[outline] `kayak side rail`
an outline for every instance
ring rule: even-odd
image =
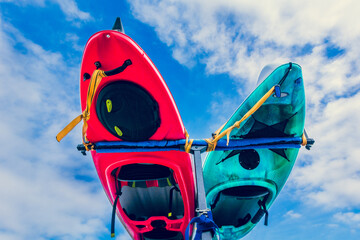
[[[115,142],[98,142],[91,145],[91,150],[95,150],[100,153],[131,152],[143,152],[166,151],[170,151],[174,150],[179,151],[185,151],[186,139],[180,139],[178,140],[161,140],[159,141],[153,140],[138,142],[117,141]],[[287,137],[285,138],[265,138],[243,139],[233,139],[227,144],[227,139],[220,139],[217,144],[215,151],[233,150],[254,149],[273,148],[271,149],[300,148],[302,143],[302,137]],[[191,146],[203,147],[209,145],[204,139],[194,139]],[[84,144],[79,144],[76,148],[84,154],[86,151]],[[313,145],[315,141],[309,137],[306,144]]]

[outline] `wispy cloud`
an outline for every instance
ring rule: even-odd
[[[206,65],[207,72],[211,74],[227,73],[237,82],[244,86],[242,90],[248,93],[255,87],[258,74],[263,66],[270,63],[291,61],[299,63],[303,68],[307,100],[307,127],[309,132],[317,141],[311,152],[301,152],[299,160],[291,179],[291,185],[301,192],[302,199],[311,205],[321,206],[325,209],[338,209],[358,206],[360,195],[355,189],[360,189],[360,169],[358,141],[360,115],[358,109],[360,105],[360,62],[359,55],[360,25],[353,24],[360,21],[360,16],[355,9],[360,8],[360,3],[354,0],[344,1],[287,1],[283,0],[271,1],[213,1],[209,0],[159,1],[134,0],[129,2],[136,17],[154,27],[160,39],[173,50],[173,56],[181,63],[189,62],[197,60]],[[215,99],[209,111],[218,106],[224,106],[220,99]],[[214,115],[212,119],[219,123],[219,115]]]
[[[297,213],[292,210],[291,210],[287,212],[286,213],[284,216],[285,218],[296,219],[301,218],[302,216],[301,214]]]
[[[334,215],[334,219],[342,223],[343,223],[347,224],[356,229],[359,229],[360,227],[360,213],[348,212],[344,212],[346,213],[338,213]]]
[[[82,11],[79,9],[77,4],[75,0],[0,0],[0,2],[14,3],[15,4],[22,6],[33,5],[37,6],[44,7],[46,6],[47,2],[50,2],[58,4],[60,8],[65,15],[67,20],[70,21],[77,20],[84,21],[88,21],[92,19],[91,15],[87,12]]]
[[[44,4],[46,0],[0,0],[0,2],[13,3],[17,4],[18,5],[35,5],[44,6]]]
[[[58,4],[63,12],[66,16],[68,21],[74,20],[78,20],[87,21],[92,19],[90,14],[86,12],[80,10],[77,5],[76,1],[72,0],[50,0]]]
[[[60,53],[49,51],[27,39],[16,29],[0,20],[0,85],[0,130],[2,134],[0,138],[0,197],[0,239],[47,239],[57,237],[64,239],[96,239],[100,235],[107,232],[103,217],[111,212],[106,199],[101,189],[100,184],[96,181],[88,182],[84,179],[96,179],[96,174],[91,163],[91,159],[82,157],[73,147],[81,139],[75,138],[76,134],[71,135],[61,144],[56,143],[54,136],[61,127],[60,122],[67,122],[79,112],[74,103],[78,101],[76,84],[78,80],[78,71],[73,67],[67,65]],[[76,129],[78,136],[80,136],[80,129]]]
[[[65,39],[65,41],[70,43],[72,46],[74,50],[79,51],[83,51],[84,47],[79,45],[79,36],[73,33],[67,33]]]

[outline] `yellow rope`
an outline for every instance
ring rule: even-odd
[[[204,139],[208,144],[207,150],[206,150],[207,152],[214,151],[216,147],[217,143],[217,141],[215,142],[212,141],[215,139]]]
[[[214,132],[213,137],[214,138],[219,134],[224,127],[225,127],[226,123],[224,123],[219,129]]]
[[[274,93],[275,87],[276,86],[273,86],[253,107],[238,121],[233,124],[232,126],[224,130],[223,132],[219,133],[223,128],[225,124],[219,129],[215,132],[215,137],[212,139],[206,139],[204,140],[208,143],[208,147],[207,151],[214,151],[216,147],[218,140],[225,136],[227,137],[227,145],[229,144],[230,136],[231,131],[235,128],[240,128],[240,124],[249,117],[256,112],[267,99]]]
[[[59,143],[82,119],[83,121],[83,130],[82,128],[83,142],[86,149],[87,151],[88,149],[89,143],[84,143],[87,141],[86,138],[86,133],[88,126],[87,121],[89,120],[90,116],[90,108],[96,91],[103,77],[107,77],[103,70],[95,70],[92,75],[89,85],[88,89],[86,107],[82,114],[78,116],[73,120],[62,130],[57,134],[56,139]]]
[[[307,139],[305,133],[303,133],[302,137],[302,141],[301,145],[304,146],[308,145],[307,144]]]
[[[193,138],[192,140],[191,138],[189,142],[189,135],[186,129],[185,130],[185,134],[186,140],[184,148],[185,148],[185,152],[190,153],[191,147],[193,142]]]
[[[185,130],[186,144],[185,145],[188,143],[189,139],[189,135],[186,129]]]
[[[194,140],[195,139],[190,139],[190,141],[185,144],[185,152],[190,153],[191,147]]]

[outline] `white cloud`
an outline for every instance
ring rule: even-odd
[[[360,189],[360,166],[358,142],[360,114],[358,110],[360,103],[360,48],[358,43],[360,39],[360,24],[354,24],[360,21],[360,15],[356,12],[360,7],[360,2],[355,0],[339,1],[334,0],[328,1],[323,0],[291,1],[280,0],[272,1],[252,1],[248,0],[236,1],[195,0],[173,1],[160,0],[156,2],[145,0],[128,1],[135,16],[142,21],[154,27],[160,39],[172,49],[174,58],[184,65],[194,64],[195,59],[206,65],[207,72],[211,74],[228,73],[238,84],[243,86],[243,92],[248,93],[255,87],[257,78],[262,67],[270,63],[292,61],[300,64],[303,69],[307,100],[307,126],[309,134],[317,140],[311,152],[301,151],[297,166],[294,169],[290,183],[298,190],[302,200],[312,205],[319,206],[329,209],[356,207],[360,201],[360,193],[355,189]],[[222,122],[214,108],[228,105],[226,99],[224,103],[218,97],[210,105],[209,112],[213,112],[213,122]],[[327,57],[328,51],[336,53],[336,49],[340,50],[339,55],[331,58]]]
[[[237,78],[242,77],[254,81],[261,67],[278,59],[283,60],[293,58],[293,46],[302,46],[306,44],[321,45],[326,38],[330,39],[335,44],[341,47],[348,47],[348,42],[352,42],[358,39],[360,34],[360,27],[355,26],[350,32],[348,26],[351,21],[359,20],[358,14],[354,10],[359,3],[355,1],[345,1],[341,3],[337,1],[308,1],[302,2],[278,0],[270,3],[266,1],[205,1],[201,0],[193,1],[158,1],[154,3],[150,1],[137,0],[129,1],[136,16],[141,20],[153,26],[162,40],[172,47],[176,58],[182,63],[189,61],[196,55],[203,56],[202,60],[207,66],[210,73],[228,73]]]
[[[0,142],[1,147],[0,156],[0,238],[5,240],[16,239],[47,239],[57,237],[64,239],[96,239],[101,235],[107,232],[104,219],[110,217],[111,208],[98,182],[92,181],[88,182],[80,179],[97,179],[91,159],[83,157],[74,148],[81,140],[79,127],[60,144],[56,142],[55,135],[63,126],[59,123],[69,121],[80,112],[77,107],[78,99],[78,70],[66,64],[61,54],[45,50],[40,46],[23,37],[19,31],[0,20],[0,85],[0,129],[1,133]]]
[[[67,20],[70,21],[76,20],[85,21],[91,20],[92,18],[90,14],[79,9],[75,0],[0,0],[0,2],[4,2],[13,3],[21,6],[32,5],[43,7],[47,6],[46,5],[46,2],[52,2],[58,4],[60,8],[65,15]]]
[[[79,51],[83,51],[83,46],[79,45],[79,36],[73,33],[67,33],[65,39],[65,41],[70,43],[72,46],[74,50]]]
[[[91,20],[91,15],[88,13],[80,10],[77,5],[75,0],[50,0],[58,4],[63,12],[66,16],[68,21],[77,20],[83,20],[81,21]]]
[[[360,153],[358,146],[358,129],[357,125],[360,120],[360,115],[358,108],[360,105],[360,92],[354,96],[347,98],[343,98],[329,102],[321,111],[321,116],[317,116],[318,113],[313,114],[318,117],[314,119],[311,128],[311,134],[316,137],[317,141],[311,152],[307,153],[312,160],[304,166],[299,166],[294,169],[293,177],[297,187],[303,188],[307,196],[306,200],[311,204],[320,205],[328,209],[335,208],[339,208],[356,207],[360,201],[360,194],[358,190],[360,187],[360,161],[358,157]]]
[[[221,92],[217,92],[212,95],[213,98],[219,100],[217,101],[212,101],[208,110],[208,112],[212,114],[213,115],[218,116],[216,121],[211,122],[209,128],[210,129],[214,132],[220,128],[222,124],[229,120],[229,116],[230,116],[234,113],[238,106],[237,101],[240,98],[236,99],[227,97]],[[212,133],[207,133],[207,137],[208,136]],[[200,138],[204,136],[199,136],[199,138]]]
[[[302,216],[301,214],[297,213],[292,210],[289,211],[285,214],[284,215],[285,218],[296,219],[301,218]]]
[[[44,4],[45,0],[0,0],[0,2],[3,2],[14,3],[18,5],[37,5],[44,6]]]
[[[128,233],[124,233],[122,234],[117,236],[116,239],[117,240],[131,240],[131,239]]]
[[[338,213],[334,215],[334,219],[339,222],[347,224],[351,226],[356,229],[359,229],[360,227],[360,213],[348,212],[344,213]]]

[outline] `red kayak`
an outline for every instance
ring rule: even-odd
[[[185,129],[171,93],[159,72],[144,51],[128,36],[118,31],[109,30],[96,33],[89,39],[85,47],[81,68],[80,91],[83,114],[78,118],[85,119],[85,126],[83,131],[85,142],[95,143],[107,141],[125,141],[168,140],[185,139]],[[114,153],[92,151],[91,152],[98,175],[105,191],[113,207],[122,223],[133,239],[140,240],[164,239],[183,240],[185,230],[189,222],[194,217],[194,180],[192,172],[190,154],[181,151]]]
[[[90,81],[89,77],[97,68],[109,72],[117,67],[125,65],[126,60],[130,60],[131,64],[120,73],[102,78],[95,93],[93,101],[90,108],[90,117],[87,122],[88,126],[86,133],[87,140],[93,143],[101,141],[118,141],[122,140],[131,141],[157,140],[170,139],[180,139],[184,138],[184,126],[181,119],[173,98],[166,84],[158,71],[152,62],[146,54],[131,38],[124,34],[116,31],[102,31],[95,34],[88,40],[84,52],[81,69],[80,91],[82,111],[86,110],[89,85]]]

